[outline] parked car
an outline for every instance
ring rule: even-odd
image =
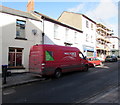
[[[87,58],[89,65],[89,67],[94,67],[98,65],[103,65],[101,60],[100,60],[96,57],[89,57]]]
[[[106,62],[117,62],[117,57],[115,56],[106,56],[105,61]]]

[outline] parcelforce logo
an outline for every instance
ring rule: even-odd
[[[53,54],[53,52],[51,51],[45,51],[45,55],[46,61],[54,61]]]
[[[76,52],[66,52],[63,54],[71,56],[76,57]]]

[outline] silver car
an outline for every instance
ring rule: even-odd
[[[106,62],[111,62],[109,61],[113,62],[117,62],[117,57],[115,56],[106,56],[105,61]]]

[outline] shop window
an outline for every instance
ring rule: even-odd
[[[92,51],[87,51],[87,56],[92,57],[93,57],[94,52]]]
[[[25,38],[25,26],[26,22],[22,20],[16,20],[16,38]]]
[[[19,67],[17,66],[21,67],[22,65],[22,56],[23,48],[14,48],[10,47],[9,49],[8,60],[8,66],[11,67]]]

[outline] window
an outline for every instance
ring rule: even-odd
[[[115,45],[113,45],[113,50],[115,47]]]
[[[86,27],[89,28],[89,25],[87,20],[86,23]]]
[[[93,24],[91,24],[91,28],[93,31]]]
[[[75,32],[74,37],[74,43],[77,44],[78,42],[78,37],[77,39],[78,34],[79,33]]]
[[[68,32],[69,34],[69,30],[70,29],[66,28],[66,33],[65,38],[67,43],[69,41],[69,37]]]
[[[88,34],[86,34],[86,42],[90,41],[89,40]]]
[[[8,66],[12,67],[10,66],[15,67],[16,67],[20,66],[18,67],[22,66],[22,56],[23,48],[16,48],[10,47],[9,50],[8,65]]]
[[[93,41],[93,36],[91,34],[91,43],[93,43],[94,39]]]
[[[93,56],[94,52],[92,51],[87,51],[87,56],[90,56],[88,57]]]
[[[26,22],[21,20],[16,20],[16,37],[19,38],[25,38],[25,26]]]
[[[54,37],[55,39],[59,39],[59,29],[58,31],[59,27],[57,24],[54,24]]]
[[[48,61],[54,61],[53,54],[53,52],[51,51],[45,51],[45,60]]]
[[[83,59],[85,58],[83,54],[80,52],[79,53],[79,57]]]

